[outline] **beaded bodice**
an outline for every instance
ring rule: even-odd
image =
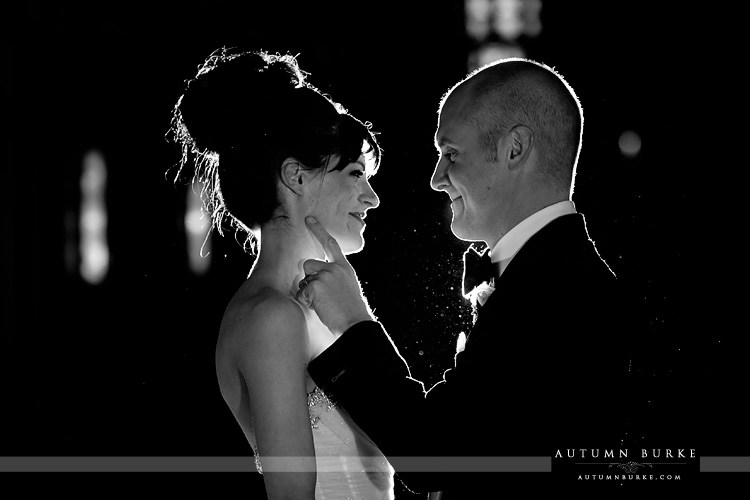
[[[317,477],[316,486],[316,500],[394,500],[393,480],[394,471],[387,460],[362,430],[355,425],[346,412],[328,397],[317,385],[307,394],[308,409],[315,448]],[[255,443],[250,441],[255,455],[255,464],[259,473],[263,473],[260,457]]]

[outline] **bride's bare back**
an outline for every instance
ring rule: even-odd
[[[248,384],[242,371],[242,365],[251,362],[254,356],[252,352],[243,351],[243,346],[260,344],[261,352],[272,351],[281,347],[283,341],[296,342],[300,352],[294,355],[304,357],[305,382],[304,386],[306,394],[314,389],[314,384],[306,374],[307,362],[315,357],[334,341],[334,337],[318,318],[315,313],[297,301],[289,294],[284,294],[262,282],[258,283],[248,280],[241,287],[227,306],[221,326],[215,355],[217,376],[222,396],[250,442],[255,442],[255,437]],[[276,314],[296,317],[297,321],[289,321],[292,331],[264,334],[253,330],[249,325],[267,325],[278,324],[275,318],[267,317]],[[246,337],[255,335],[261,337],[254,342]],[[306,396],[302,394],[302,402]]]

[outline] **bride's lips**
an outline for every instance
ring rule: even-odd
[[[349,213],[349,215],[356,219],[359,222],[363,225],[365,225],[364,219],[367,215],[363,212],[351,212],[353,213]]]

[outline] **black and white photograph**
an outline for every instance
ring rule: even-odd
[[[711,5],[530,0],[342,1],[250,1],[82,2],[11,1],[0,7],[2,19],[2,168],[0,472],[32,491],[56,485],[53,491],[76,493],[92,474],[128,488],[186,492],[201,486],[253,499],[448,500],[567,493],[585,497],[722,492],[747,479],[750,463],[744,260],[744,178],[740,106],[731,87],[741,79],[731,65],[730,12]]]

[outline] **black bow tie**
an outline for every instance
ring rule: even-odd
[[[482,254],[478,253],[471,245],[464,254],[463,294],[466,295],[473,291],[476,287],[485,282],[489,282],[494,278],[499,277],[499,269],[498,265],[491,262],[489,251],[485,250]]]

